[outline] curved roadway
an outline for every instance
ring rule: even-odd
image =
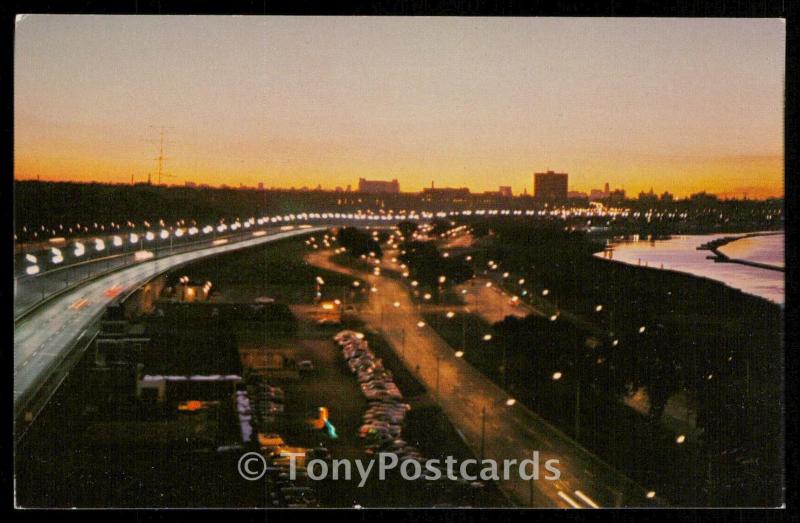
[[[91,334],[87,331],[102,314],[107,306],[117,295],[132,291],[145,282],[161,273],[201,258],[250,247],[293,236],[322,230],[326,227],[314,227],[276,233],[172,255],[135,264],[96,278],[61,295],[42,305],[15,325],[14,340],[14,403],[17,414],[24,406],[24,402],[31,397],[51,369],[59,364],[64,359],[75,344]]]

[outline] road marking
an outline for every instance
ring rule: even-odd
[[[81,298],[73,303],[69,308],[75,310],[79,310],[85,307],[89,302],[89,300],[85,298]]]
[[[558,496],[565,500],[565,501],[573,507],[578,509],[583,508],[583,507],[576,502],[576,501],[563,491],[559,490],[558,492]]]
[[[581,491],[577,490],[573,492],[575,495],[593,508],[598,509],[596,508],[600,508],[594,501]]]

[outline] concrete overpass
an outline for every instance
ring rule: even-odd
[[[107,305],[119,295],[130,293],[157,275],[199,259],[259,245],[281,239],[326,229],[323,225],[282,231],[278,228],[253,231],[235,238],[218,238],[195,243],[171,254],[167,252],[157,258],[134,260],[131,254],[74,265],[15,282],[15,321],[14,344],[14,385],[15,433],[20,436],[68,373],[80,354],[89,346],[96,332],[95,325],[104,312]],[[40,288],[45,289],[44,300],[35,300]],[[63,278],[73,283],[65,287],[57,284]]]

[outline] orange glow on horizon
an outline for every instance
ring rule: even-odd
[[[741,197],[746,193],[751,200],[783,196],[783,158],[779,156],[761,156],[679,160],[668,159],[645,162],[635,160],[629,164],[610,165],[604,162],[576,164],[574,169],[558,169],[569,173],[569,189],[588,193],[592,189],[601,189],[607,180],[612,188],[624,188],[628,197],[635,197],[641,191],[647,192],[652,188],[658,195],[667,190],[680,198],[703,190],[724,197]],[[183,186],[187,181],[217,187],[223,185],[256,187],[260,181],[267,188],[316,188],[319,184],[325,190],[350,186],[355,190],[359,178],[378,179],[377,169],[364,169],[318,177],[319,169],[290,168],[283,174],[263,175],[254,168],[224,169],[220,171],[172,169],[161,180],[164,185]],[[111,159],[39,155],[35,158],[19,156],[15,163],[15,179],[63,182],[129,184],[132,172],[134,184],[146,182],[148,171],[154,184],[158,182],[155,170],[146,168],[143,162],[129,164]],[[521,166],[520,173],[512,177],[506,173],[467,173],[457,168],[412,174],[399,178],[401,190],[405,192],[418,192],[435,180],[437,186],[468,186],[473,192],[494,191],[501,184],[511,184],[516,196],[525,190],[532,195],[532,174],[545,168],[523,170]]]
[[[163,184],[292,188],[357,189],[358,178],[398,180],[402,192],[417,192],[434,182],[439,187],[468,187],[472,192],[497,191],[499,186],[511,186],[514,194],[533,191],[532,173],[550,169],[569,173],[569,190],[587,192],[608,183],[635,198],[640,191],[669,192],[680,198],[703,190],[723,197],[783,197],[783,130],[785,22],[775,19],[724,19],[325,17],[81,16],[29,15],[15,27],[14,112],[14,179],[114,183],[158,182],[159,126],[165,126]]]

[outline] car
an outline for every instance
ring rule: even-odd
[[[372,390],[368,389],[362,392],[366,398],[370,400],[389,399],[403,399],[402,394],[397,390]]]
[[[353,340],[358,340],[363,339],[363,334],[359,332],[351,330],[343,330],[334,335],[334,340],[341,343],[341,342]]]
[[[401,420],[405,419],[405,415],[404,411],[369,411],[364,413],[361,419],[373,419],[390,418],[394,420]]]
[[[369,382],[373,380],[379,380],[392,381],[393,377],[392,372],[382,368],[372,369],[362,371],[358,374],[357,379],[360,383],[365,383]]]
[[[309,372],[314,371],[314,365],[312,361],[310,360],[301,360],[297,365],[298,370],[302,372]]]

